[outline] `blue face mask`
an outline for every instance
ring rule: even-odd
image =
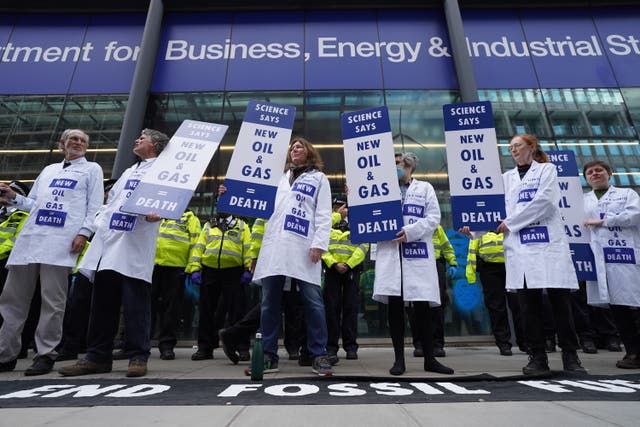
[[[403,167],[397,166],[397,170],[398,180],[401,180],[405,175],[405,171]]]

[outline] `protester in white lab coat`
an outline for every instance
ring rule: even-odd
[[[102,202],[102,189],[103,171],[97,163],[87,161],[85,155],[89,142],[89,136],[79,129],[68,129],[61,135],[60,146],[65,155],[64,161],[47,166],[37,178],[28,196],[19,195],[8,185],[0,183],[1,201],[30,213],[15,243],[7,264],[9,271],[4,290],[0,299],[0,313],[4,319],[0,334],[0,371],[10,371],[15,368],[16,360],[21,348],[21,333],[27,316],[38,278],[40,277],[42,302],[39,323],[34,336],[38,353],[32,366],[26,370],[25,375],[40,375],[50,372],[57,355],[55,348],[61,340],[63,319],[68,289],[68,277],[76,263],[78,255],[93,232],[94,217]]]
[[[536,136],[523,134],[513,136],[509,148],[517,167],[502,174],[505,190],[506,217],[497,228],[497,232],[504,232],[504,242],[507,289],[518,289],[524,324],[525,339],[530,347],[529,362],[523,369],[524,374],[537,374],[549,372],[548,360],[545,350],[543,291],[549,295],[562,354],[563,370],[586,373],[575,351],[579,346],[571,310],[570,291],[578,288],[577,278],[570,254],[570,250],[559,207],[560,193],[556,168],[541,149]]]
[[[123,307],[126,336],[125,347],[130,358],[127,377],[145,376],[147,372],[147,363],[150,353],[150,323],[151,285],[158,231],[161,217],[151,212],[145,216],[125,213],[121,208],[169,141],[166,135],[156,130],[144,129],[135,143],[133,152],[142,160],[124,172],[110,191],[106,208],[101,213],[97,220],[97,228],[91,244],[79,266],[80,273],[90,278],[95,274],[87,342],[88,348],[85,358],[72,365],[58,370],[63,376],[72,376],[111,372],[113,343],[118,327],[121,302]]]
[[[433,355],[433,337],[429,304],[440,305],[440,297],[438,276],[434,254],[433,234],[440,221],[440,209],[433,186],[427,182],[417,180],[412,177],[418,161],[414,153],[404,153],[396,156],[396,162],[402,198],[404,224],[394,240],[377,243],[373,299],[388,304],[389,325],[394,349],[395,362],[389,372],[393,375],[402,375],[405,371],[404,348],[404,303],[409,302],[413,303],[416,322],[422,325],[420,332],[424,353],[424,370],[452,375],[453,370],[439,363]]]
[[[262,288],[261,325],[265,357],[265,372],[277,371],[278,358],[277,354],[278,336],[281,320],[281,305],[283,288],[286,276],[294,279],[304,300],[307,329],[307,345],[312,361],[312,370],[320,375],[332,375],[332,370],[326,354],[327,331],[321,283],[321,256],[328,248],[331,226],[331,192],[327,177],[321,172],[322,164],[319,154],[313,146],[303,138],[293,138],[288,154],[288,170],[281,180],[277,192],[274,212],[268,220],[254,274],[254,280],[261,280]]]
[[[638,262],[640,255],[640,198],[634,189],[626,188],[617,188],[609,183],[612,172],[610,167],[606,162],[596,160],[586,163],[583,170],[583,175],[593,190],[584,196],[585,220],[584,224],[590,228],[591,246],[596,263],[597,281],[587,282],[588,303],[594,305],[609,305],[626,351],[624,358],[616,363],[617,368],[630,369],[640,369],[640,328],[633,318],[639,314],[637,309],[640,305],[640,287],[637,280],[640,275],[640,266]]]

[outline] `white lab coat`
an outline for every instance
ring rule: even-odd
[[[102,204],[103,196],[103,172],[101,166],[82,157],[72,161],[70,166],[63,168],[63,162],[46,166],[36,179],[27,198],[17,194],[15,207],[31,213],[17,239],[6,265],[22,265],[37,263],[69,267],[75,266],[79,254],[70,252],[73,240],[84,228],[88,238],[94,228],[93,224],[96,213]]]
[[[278,275],[287,276],[320,286],[322,262],[312,263],[309,254],[311,248],[318,248],[324,251],[328,249],[331,227],[331,194],[329,181],[324,173],[316,170],[301,173],[292,186],[289,183],[290,170],[281,178],[277,191],[274,211],[267,223],[254,275],[255,280]]]
[[[408,242],[403,244],[403,248],[419,247],[426,248],[426,256],[420,255],[415,257],[400,255],[399,244],[391,241],[378,242],[376,255],[374,289],[372,298],[378,302],[388,303],[388,296],[403,296],[403,301],[429,301],[432,306],[440,306],[440,297],[436,261],[434,256],[433,235],[440,221],[441,216],[439,206],[434,189],[430,183],[413,179],[408,187],[403,204],[403,226]],[[418,206],[423,209],[404,209],[409,205]],[[421,214],[415,213],[421,210]]]
[[[553,164],[533,161],[525,176],[521,180],[517,167],[502,174],[505,190],[505,204],[507,218],[503,221],[510,231],[505,234],[504,242],[506,277],[506,289],[522,289],[526,278],[527,289],[552,288],[578,289],[577,277],[570,253],[569,245],[559,207],[560,193],[556,168]]]
[[[156,159],[152,158],[135,165],[125,171],[111,189],[106,207],[101,211],[96,220],[97,224],[96,232],[87,251],[78,266],[78,270],[92,281],[96,271],[113,270],[125,276],[151,283],[160,221],[154,222],[145,221],[145,215],[130,214],[122,211],[122,206]],[[118,215],[125,215],[124,220]]]
[[[590,245],[594,255],[597,275],[597,281],[587,281],[587,288],[588,303],[594,305],[603,305],[610,304],[640,307],[640,238],[640,196],[632,189],[610,186],[607,192],[598,200],[593,191],[584,195],[585,217],[589,219],[605,218],[603,226],[590,227],[591,237]],[[607,262],[605,258],[605,251],[610,254],[614,262]]]

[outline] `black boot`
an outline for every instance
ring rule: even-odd
[[[583,367],[582,368],[581,362],[575,350],[571,351],[563,351],[562,354],[563,370],[567,372],[586,374],[587,370]]]
[[[444,374],[453,374],[454,370],[440,363],[435,357],[427,358],[425,356],[424,367],[424,371],[434,372]]]
[[[389,371],[390,375],[398,376],[404,374],[406,369],[404,360],[403,358],[401,359],[396,359],[392,367]]]
[[[546,354],[544,350],[535,351],[529,355],[529,363],[522,370],[525,375],[537,375],[549,373],[550,369],[548,365],[548,359]]]

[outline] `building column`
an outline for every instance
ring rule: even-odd
[[[145,114],[160,42],[164,9],[162,0],[150,0],[139,55],[137,59],[128,101],[126,108],[116,155],[111,177],[116,179],[129,167],[136,161],[136,157],[132,151],[134,142],[140,134],[143,127]]]
[[[478,97],[476,81],[467,47],[459,5],[457,0],[444,0],[444,10],[454,66],[456,73],[462,102],[473,102],[478,101]]]

